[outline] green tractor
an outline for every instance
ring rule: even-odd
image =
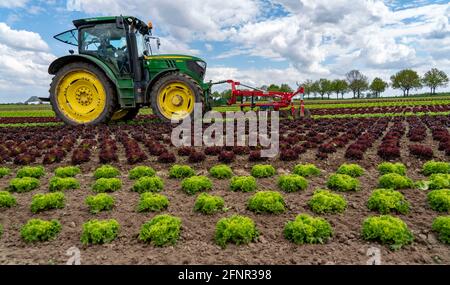
[[[152,23],[147,24],[137,18],[128,16],[118,16],[83,19],[72,21],[76,28],[54,36],[57,40],[78,47],[78,55],[71,50],[69,55],[56,59],[49,67],[49,73],[54,75],[50,88],[50,101],[57,116],[70,125],[88,124],[93,125],[114,120],[129,120],[134,118],[142,107],[150,106],[155,114],[165,121],[179,120],[191,115],[194,109],[194,103],[202,103],[203,111],[210,109],[211,84],[203,83],[206,70],[206,62],[199,58],[185,55],[153,55],[152,44],[156,41],[159,49],[159,39],[152,36]]]

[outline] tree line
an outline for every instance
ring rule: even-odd
[[[340,96],[343,100],[345,94],[351,92],[354,98],[362,98],[365,91],[371,91],[365,96],[378,98],[389,86],[395,89],[402,90],[405,97],[410,95],[410,91],[426,87],[430,88],[430,95],[436,94],[436,89],[442,87],[446,87],[449,81],[447,74],[443,71],[433,68],[420,77],[417,72],[411,69],[404,69],[391,76],[390,82],[386,82],[382,79],[378,77],[369,82],[368,77],[363,74],[358,70],[352,70],[345,75],[345,79],[339,79],[331,80],[324,78],[314,81],[309,79],[301,84],[305,89],[305,96],[310,99],[312,94],[316,99],[319,95],[322,100],[327,96],[328,100],[334,94],[338,100]],[[287,84],[276,85],[272,84],[268,86],[266,85],[260,87],[261,90],[272,91],[291,92],[294,90]],[[212,95],[213,99],[217,100],[221,98],[229,99],[231,95],[231,90],[226,90],[220,93],[215,91]]]
[[[449,81],[447,74],[443,71],[433,68],[425,73],[422,77],[415,71],[411,69],[404,69],[391,76],[390,82],[386,82],[378,77],[374,78],[370,84],[367,77],[358,70],[353,70],[347,73],[345,79],[337,79],[332,81],[323,78],[316,81],[307,80],[302,84],[305,88],[305,95],[309,98],[311,94],[316,98],[318,94],[323,99],[326,94],[329,100],[331,94],[335,94],[338,99],[340,94],[342,99],[346,93],[352,92],[354,98],[361,98],[364,91],[368,91],[372,92],[367,97],[379,97],[389,86],[395,89],[399,89],[403,91],[403,96],[409,96],[411,90],[419,89],[425,86],[429,88],[432,95],[436,94],[436,89],[440,87],[446,87]]]

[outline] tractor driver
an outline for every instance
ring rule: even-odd
[[[115,48],[114,46],[110,44],[109,36],[104,37],[100,38],[100,44],[98,48],[98,51],[99,55],[106,59],[111,59],[115,58]]]
[[[121,73],[128,73],[128,63],[127,46],[125,37],[120,38],[120,40],[113,40],[113,42],[119,46],[117,47],[111,44],[111,35],[100,38],[100,46],[98,47],[98,51],[99,55],[106,59],[108,61]]]

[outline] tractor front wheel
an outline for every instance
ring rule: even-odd
[[[203,92],[197,82],[187,75],[177,72],[166,74],[154,84],[150,95],[151,105],[154,113],[164,120],[169,122],[172,120],[181,120],[193,114],[195,103],[202,103],[202,111],[204,111],[205,107],[203,103]]]
[[[73,125],[87,124],[92,125],[107,122],[112,118],[116,105],[116,95],[112,84],[103,72],[98,68],[91,64],[83,62],[69,63],[58,71],[52,81],[50,88],[50,100],[54,111],[58,117],[68,124]]]

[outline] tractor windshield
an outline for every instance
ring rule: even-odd
[[[80,33],[81,39],[80,53],[85,54],[90,54],[100,58],[101,59],[119,73],[129,73],[130,71],[127,43],[125,30],[117,28],[115,23],[108,23],[104,24],[101,24],[90,27],[82,28]]]
[[[78,31],[77,29],[73,29],[54,36],[54,38],[64,43],[69,44],[74,46],[78,46]]]

